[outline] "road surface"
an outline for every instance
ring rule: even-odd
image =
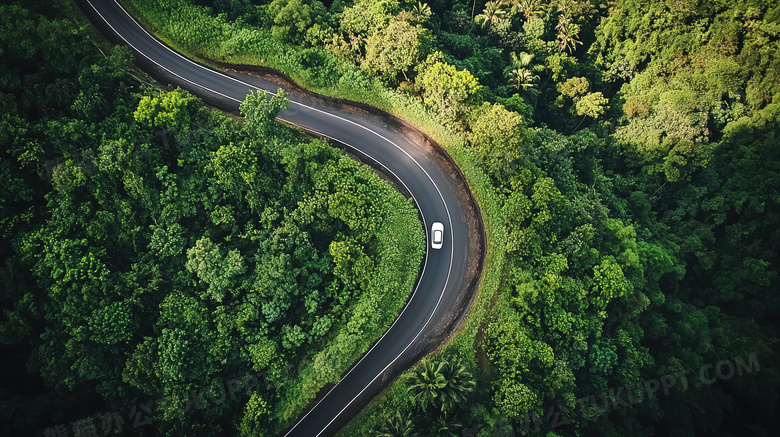
[[[342,378],[338,384],[323,390],[316,401],[283,436],[332,436],[402,371],[441,343],[462,318],[474,292],[481,269],[484,239],[478,210],[461,174],[439,147],[409,125],[376,110],[357,109],[334,99],[323,99],[288,84],[290,104],[277,118],[317,135],[328,138],[385,174],[414,199],[426,231],[427,248],[421,272],[412,297],[392,326]],[[277,91],[280,82],[238,72],[224,73],[189,60],[163,44],[143,29],[115,0],[80,0],[82,8],[107,37],[132,48],[138,64],[159,81],[187,89],[212,105],[235,112],[250,90]],[[431,248],[430,236],[432,222],[443,222],[445,229],[444,247],[437,250]]]

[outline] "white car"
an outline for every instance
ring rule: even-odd
[[[440,222],[434,222],[431,227],[431,247],[434,249],[441,249],[443,245],[444,231],[444,225]]]

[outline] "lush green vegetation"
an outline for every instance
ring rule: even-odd
[[[60,435],[61,429],[111,431],[173,435],[272,435],[288,425],[323,385],[334,381],[386,330],[411,293],[424,251],[423,229],[411,203],[366,167],[325,144],[273,120],[286,103],[283,96],[249,95],[241,107],[242,119],[233,119],[208,108],[182,90],[159,91],[147,77],[129,68],[129,50],[99,42],[72,3],[26,2],[0,6],[0,98],[2,102],[0,173],[2,177],[1,248],[3,384],[0,408],[5,433]],[[104,412],[115,412],[118,418],[107,422]]]
[[[318,90],[371,103],[409,118],[436,136],[462,165],[485,209],[491,240],[488,282],[464,331],[437,359],[464,364],[480,384],[458,408],[445,408],[415,393],[420,378],[406,377],[343,434],[364,435],[373,430],[391,435],[503,431],[613,435],[713,433],[716,429],[770,435],[778,429],[773,414],[777,386],[774,324],[777,320],[778,120],[780,9],[771,2],[650,2],[530,1],[330,2],[277,0],[270,2],[176,2],[133,0],[138,11],[172,44],[206,58],[260,63],[276,67]],[[697,372],[719,362],[754,356],[761,370],[712,384],[678,384],[638,403],[615,399],[612,408],[597,408],[620,388],[631,387],[634,400],[642,384],[682,371]],[[431,375],[430,387],[446,390],[447,384]],[[432,127],[432,116],[454,134]]]
[[[780,5],[768,0],[714,1],[432,0],[428,2],[272,0],[125,0],[142,20],[173,46],[196,58],[274,66],[315,91],[367,102],[407,118],[434,136],[459,163],[481,203],[490,241],[485,277],[471,317],[449,346],[407,374],[342,433],[348,435],[777,435],[778,359],[777,345],[780,201]],[[317,336],[322,317],[386,306],[352,292],[344,305],[328,286],[317,288],[315,312],[304,315],[305,295],[286,302],[264,294],[261,310],[237,314],[259,280],[283,291],[307,275],[349,291],[349,274],[366,297],[373,294],[358,278],[372,278],[383,258],[375,245],[398,232],[387,225],[366,231],[329,200],[360,199],[363,192],[340,197],[339,177],[371,177],[328,149],[258,117],[279,101],[249,100],[244,124],[210,115],[181,93],[154,94],[130,76],[121,49],[100,56],[80,31],[63,21],[8,9],[3,12],[4,101],[3,226],[5,245],[3,339],[19,351],[31,342],[36,350],[28,366],[67,393],[98,393],[106,400],[149,398],[241,375],[254,365],[268,369],[270,388],[236,402],[244,415],[221,403],[186,417],[170,416],[160,432],[236,427],[249,433],[290,422],[320,384],[338,376],[327,351],[350,338],[336,315],[330,332]],[[308,243],[327,269],[305,256],[294,277],[270,274],[271,257]],[[187,126],[187,117],[216,125],[196,141],[178,134],[167,150],[153,129]],[[178,317],[189,317],[198,335],[173,330]],[[287,382],[285,364],[300,365],[302,378]],[[175,229],[164,207],[182,204]],[[147,136],[139,152],[119,139]],[[20,414],[5,402],[7,417],[33,421],[33,414]],[[98,161],[105,144],[125,155]],[[175,348],[182,335],[192,335],[186,348]],[[256,169],[245,165],[253,154],[261,156]],[[232,334],[255,328],[256,337]],[[172,189],[175,201],[160,200]],[[49,161],[51,185],[43,176]]]

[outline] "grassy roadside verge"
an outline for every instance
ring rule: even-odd
[[[215,61],[227,63],[264,66],[278,70],[289,76],[300,86],[314,92],[328,96],[364,103],[396,115],[414,124],[444,146],[464,144],[462,137],[442,126],[435,117],[419,102],[404,94],[388,89],[377,79],[355,66],[339,60],[332,55],[275,41],[269,32],[265,29],[227,22],[222,17],[210,17],[203,8],[186,4],[168,5],[169,1],[133,0],[119,0],[121,4],[153,35],[187,57],[218,69]],[[182,22],[195,23],[187,27],[177,24]]]
[[[383,206],[383,225],[377,237],[380,247],[376,250],[379,256],[374,270],[375,274],[361,297],[345,313],[338,330],[322,349],[311,356],[300,365],[300,373],[292,379],[285,382],[285,391],[273,411],[280,420],[276,434],[290,426],[324,385],[337,382],[342,374],[388,329],[402,309],[413,290],[424,252],[424,234],[417,213],[411,201],[405,198],[389,184],[382,180],[368,168],[346,157],[341,158],[353,165],[353,171],[374,185],[373,189],[379,198],[386,199]]]
[[[462,137],[441,126],[421,103],[404,94],[386,88],[376,79],[361,71],[358,67],[337,62],[329,55],[315,56],[311,50],[275,42],[269,44],[270,34],[262,29],[243,26],[212,17],[199,8],[189,5],[160,7],[167,2],[154,2],[146,0],[122,0],[121,2],[150,32],[175,49],[190,57],[206,64],[214,65],[214,61],[265,66],[277,69],[290,76],[302,87],[324,95],[362,102],[394,114],[411,122],[443,146],[464,174],[481,210],[487,234],[487,252],[480,289],[469,316],[459,331],[440,352],[455,352],[476,367],[475,350],[478,332],[487,316],[493,297],[498,291],[505,262],[506,234],[496,193],[487,177],[477,165]],[[343,431],[341,435],[364,435],[374,426],[380,411],[405,400],[405,388],[400,384],[395,384],[380,399],[369,407]],[[182,22],[195,23],[184,28]]]
[[[460,357],[466,364],[475,368],[478,364],[476,355],[479,331],[488,318],[494,297],[498,293],[505,264],[507,233],[503,225],[497,197],[485,174],[474,163],[467,150],[459,147],[452,147],[447,150],[466,176],[479,203],[487,235],[487,250],[481,283],[477,295],[466,320],[457,332],[453,334],[449,341],[433,355],[452,355]],[[379,396],[337,434],[338,437],[368,436],[381,425],[387,414],[401,408],[406,411],[412,410],[413,403],[404,383],[408,375],[414,369],[410,369],[383,393]]]

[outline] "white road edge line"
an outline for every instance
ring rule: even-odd
[[[437,191],[447,212],[450,232],[450,259],[447,278],[437,301],[436,305],[423,326],[417,333],[410,343],[387,365],[354,397],[347,404],[316,436],[319,437],[327,428],[391,366],[400,358],[425,330],[439,307],[451,275],[454,252],[454,238],[451,214],[448,207],[438,186],[427,171],[405,150],[389,139],[363,125],[328,112],[298,102],[290,101],[292,103],[324,114],[354,125],[367,131],[384,140],[402,152],[422,170]],[[165,67],[144,53],[128,41],[97,9],[90,0],[86,0],[92,8],[115,33],[137,52],[159,67],[187,82],[221,96],[240,103],[242,100],[231,97],[190,80]],[[135,20],[118,2],[114,0],[116,4],[129,18],[135,24],[155,42],[182,59],[213,74],[232,80],[248,87],[250,91],[259,89],[258,88],[232,77],[205,67],[183,56],[166,45],[162,44]],[[318,403],[305,415],[284,435],[286,437],[335,389],[373,350],[392,329],[410,305],[406,304],[391,326],[360,359]],[[429,250],[428,244],[429,234],[426,221],[419,204],[407,185],[384,165],[380,163],[384,168],[392,173],[407,189],[414,199],[424,223],[426,236],[426,259],[424,265],[422,277],[425,271]],[[358,148],[346,142],[314,131],[317,133],[345,144],[362,153],[379,163],[380,162]],[[420,280],[409,301],[410,303],[418,291]],[[263,90],[270,94],[276,96],[272,91]]]
[[[292,427],[285,435],[285,437],[291,433],[320,403],[325,400],[330,393],[355,369],[359,366],[362,362],[380,343],[384,338],[392,329],[406,311],[409,306],[407,303],[391,325],[379,339],[375,341],[371,348],[361,356],[361,357],[339,381]],[[350,144],[338,139],[314,130],[309,130],[319,135],[337,141],[365,155],[389,172],[399,180],[409,192],[417,205],[419,210],[419,204],[415,196],[405,183],[391,170],[368,153],[361,150]],[[419,331],[410,344],[386,367],[376,376],[375,376],[363,390],[348,403],[346,407],[339,412],[317,435],[318,436],[327,429],[330,424],[364,392],[381,374],[401,356],[416,339],[419,334]],[[426,254],[420,278],[408,302],[409,304],[413,300],[417,293],[418,289],[427,267],[428,259],[430,248],[426,237]],[[421,212],[426,234],[428,236],[427,224],[424,217]],[[421,333],[427,326],[427,322],[420,331]],[[429,318],[435,313],[436,307]],[[439,301],[443,295],[443,292],[440,296]]]

